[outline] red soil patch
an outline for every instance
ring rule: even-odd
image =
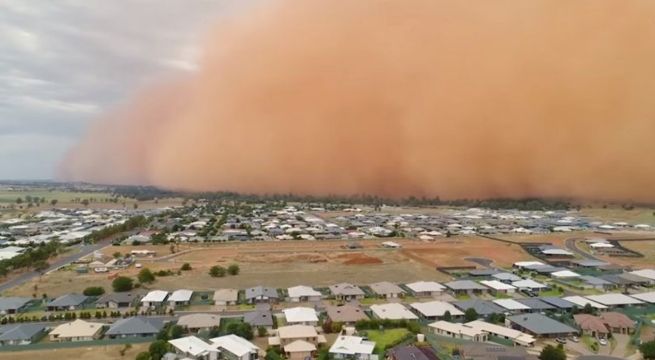
[[[359,265],[378,264],[382,264],[383,262],[382,260],[376,257],[371,256],[364,254],[347,254],[339,256],[339,258],[344,259],[343,264],[348,265]]]

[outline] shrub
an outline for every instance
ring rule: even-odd
[[[193,269],[192,268],[190,264],[189,263],[185,263],[181,266],[180,270],[184,271],[188,271]]]
[[[113,280],[112,285],[113,290],[116,292],[124,292],[132,290],[134,284],[132,279],[128,277],[120,276]]]
[[[155,281],[155,275],[147,268],[143,268],[138,274],[138,279],[140,283],[145,283],[143,284],[151,283]]]
[[[224,277],[226,273],[226,269],[220,266],[216,265],[214,266],[212,266],[209,271],[209,275],[212,277]]]
[[[84,289],[83,294],[86,296],[100,296],[104,294],[105,292],[104,288],[102,287],[86,287],[88,288]]]
[[[232,264],[228,267],[227,271],[229,275],[238,275],[240,271],[240,269],[238,265],[236,264]]]

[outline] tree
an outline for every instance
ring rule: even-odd
[[[171,328],[170,334],[170,338],[172,339],[176,339],[181,337],[182,336],[184,332],[184,328],[182,326],[178,325],[173,325]]]
[[[450,312],[451,311],[446,311],[443,316],[443,320],[448,322],[452,321],[452,316]]]
[[[85,206],[85,207],[89,205],[89,203],[90,203],[88,199],[83,199],[81,203]]]
[[[236,264],[232,264],[228,267],[227,271],[229,275],[236,275],[239,273],[240,269],[238,265]]]
[[[212,266],[209,271],[209,275],[212,277],[224,277],[226,272],[225,268],[222,267],[222,266],[214,265],[216,266]]]
[[[233,334],[239,336],[248,340],[251,340],[254,336],[252,328],[250,324],[242,322],[233,322],[229,323],[226,329],[227,334]]]
[[[478,319],[478,314],[474,308],[468,308],[465,312],[464,316],[465,320],[465,322],[468,322],[473,321]]]
[[[152,360],[152,359],[149,352],[141,352],[136,356],[135,360]]]
[[[181,266],[180,270],[184,271],[188,271],[193,269],[192,268],[190,264],[189,263],[185,263]]]
[[[586,314],[592,314],[594,313],[594,309],[590,303],[588,303],[583,307],[582,312]]]
[[[539,360],[566,360],[566,354],[562,345],[560,344],[556,347],[550,345],[546,345],[543,349],[539,356]]]
[[[105,292],[104,288],[99,286],[97,287],[86,287],[88,288],[84,289],[83,294],[86,296],[99,296],[104,294]]]
[[[640,345],[639,349],[642,354],[643,358],[648,360],[655,359],[655,340],[647,342],[646,342]]]
[[[49,265],[45,260],[41,260],[36,262],[32,265],[34,270],[38,272],[41,272],[47,269],[48,269]]]
[[[153,282],[155,281],[155,277],[153,273],[151,272],[149,268],[144,268],[139,272],[137,277],[140,283],[148,284]]]
[[[126,292],[132,290],[133,286],[133,279],[123,276],[119,276],[112,281],[112,287],[115,293],[116,292]]]
[[[122,256],[121,252],[117,252],[119,251],[113,253],[113,257],[116,259],[120,258]]]
[[[152,343],[151,344],[149,348],[150,358],[153,360],[161,360],[164,355],[168,352],[169,348],[168,343],[164,340],[157,340]]]
[[[16,204],[21,204],[23,203],[23,199],[20,197],[16,199]]]
[[[265,337],[267,334],[268,333],[266,327],[262,326],[259,326],[257,329],[258,336],[261,337]]]

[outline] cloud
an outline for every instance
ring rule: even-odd
[[[200,36],[213,21],[230,13],[235,6],[232,1],[220,0],[118,0],[104,1],[70,0],[47,1],[33,0],[0,0],[0,107],[0,133],[24,136],[40,135],[68,138],[69,144],[82,133],[90,121],[97,117],[98,112],[124,102],[131,95],[155,79],[177,72],[195,71],[198,53],[194,47]],[[24,178],[36,175],[40,178],[49,178],[55,162],[45,148],[38,148],[44,153],[30,152],[35,161],[45,158],[52,162],[39,173],[25,170],[9,157],[1,157],[0,168],[15,169],[6,175],[13,178]]]

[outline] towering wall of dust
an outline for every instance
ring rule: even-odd
[[[417,0],[299,1],[283,0],[237,15],[208,35],[199,71],[187,79],[144,91],[140,97],[96,123],[82,142],[63,160],[62,173],[65,178],[110,183],[144,183],[186,190],[228,190],[263,193],[351,194],[364,193],[394,196],[488,197],[493,196],[568,196],[655,200],[655,2],[650,0],[561,0],[501,1]]]

